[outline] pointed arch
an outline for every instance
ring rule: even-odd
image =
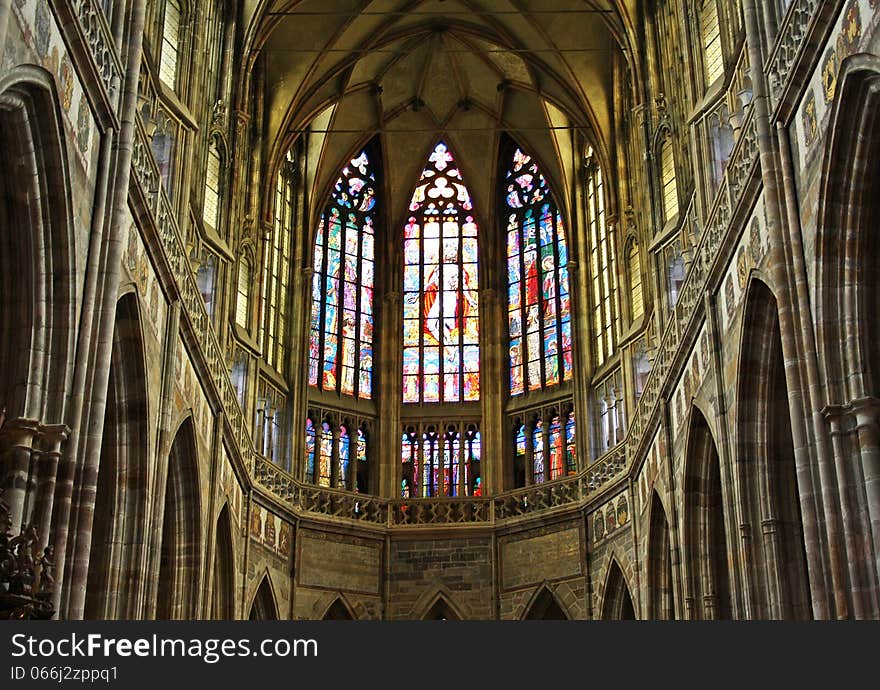
[[[97,620],[138,618],[142,615],[139,606],[143,567],[143,544],[147,537],[145,525],[149,450],[149,401],[143,339],[136,292],[128,292],[117,303],[111,356],[108,390],[92,526],[84,617]]]
[[[378,175],[379,157],[375,146],[367,146],[344,166],[319,221],[314,244],[308,382],[311,387],[327,392],[369,400],[373,395],[373,360],[374,298],[376,266],[376,234],[381,206],[379,202],[381,183]]]
[[[230,518],[228,501],[222,508],[216,524],[216,542],[214,556],[214,571],[212,595],[212,618],[218,620],[232,620],[235,616],[235,565],[232,524]]]
[[[841,404],[869,396],[880,397],[880,358],[877,318],[872,318],[880,289],[875,262],[878,250],[876,229],[880,223],[880,211],[876,182],[880,157],[880,57],[859,53],[844,59],[828,127],[829,141],[824,160],[819,198],[817,253],[817,336],[830,403]]]
[[[268,573],[266,573],[256,591],[250,607],[249,620],[280,620],[273,587]]]
[[[163,518],[161,560],[158,584],[157,619],[192,619],[197,616],[200,576],[199,564],[201,527],[200,486],[198,471],[197,446],[192,417],[187,417],[179,427],[169,453]]]
[[[573,376],[571,297],[569,274],[569,248],[563,214],[538,163],[509,138],[503,146],[499,176],[506,214],[504,232],[507,239],[508,319],[509,353],[509,393],[513,397],[559,385],[571,380]]]
[[[686,603],[691,618],[707,620],[731,618],[732,612],[731,579],[726,537],[726,520],[722,489],[720,460],[715,442],[704,415],[695,404],[691,410],[686,449],[684,491],[684,531],[683,552],[688,595]]]
[[[421,618],[421,620],[463,620],[461,616],[447,599],[441,595],[434,602],[431,606]]]
[[[446,143],[440,140],[435,146],[412,197],[409,219],[404,229],[403,328],[403,403],[418,404],[475,402],[480,400],[479,254],[478,229],[470,194],[453,155]]]
[[[75,332],[74,242],[72,199],[66,143],[54,77],[40,67],[20,66],[8,71],[0,80],[0,263],[0,363],[0,409],[6,409],[6,420],[21,417],[54,422],[63,420],[66,393],[73,368],[71,362]]]
[[[566,612],[565,608],[549,585],[546,583],[535,592],[522,617],[523,620],[570,620],[570,616]]]
[[[746,559],[752,617],[759,619],[809,619],[812,612],[804,535],[789,409],[789,399],[785,374],[777,302],[770,288],[760,280],[752,279],[748,286],[739,364],[736,426],[737,469],[744,527],[748,526],[750,537],[746,546]]]
[[[334,620],[338,621],[347,620],[357,620],[357,617],[342,595],[338,595],[327,608],[324,614],[321,618],[323,620]]]
[[[606,578],[601,616],[603,620],[636,620],[636,615],[631,592],[623,572],[616,558],[612,558]]]
[[[649,521],[647,555],[647,618],[654,620],[671,620],[675,618],[670,529],[666,511],[656,489],[652,494]]]

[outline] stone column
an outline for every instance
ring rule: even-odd
[[[852,403],[858,435],[860,455],[866,495],[870,537],[873,544],[874,560],[874,572],[871,581],[876,591],[880,577],[880,401],[872,398],[868,398]]]
[[[42,426],[41,451],[36,474],[36,498],[34,502],[34,510],[32,519],[37,527],[41,545],[48,545],[51,527],[51,520],[54,504],[55,490],[60,459],[62,455],[62,445],[69,437],[70,429],[65,425]]]
[[[9,507],[13,531],[18,532],[23,528],[27,518],[25,511],[30,471],[35,441],[39,435],[39,423],[34,420],[19,418],[5,422],[0,433],[0,466],[2,473],[0,480],[4,492],[2,497]]]

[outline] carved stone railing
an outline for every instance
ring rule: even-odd
[[[434,499],[419,499],[395,501],[393,505],[391,526],[398,526],[419,525],[417,526],[438,525],[490,524],[492,520],[491,511],[491,500],[484,498],[438,498]]]
[[[526,515],[532,515],[567,505],[579,503],[585,496],[582,492],[582,483],[579,476],[574,476],[552,482],[544,483],[502,494],[494,498],[496,520],[503,520]]]
[[[299,499],[299,488],[293,477],[288,474],[268,460],[254,454],[254,459],[251,469],[253,480],[259,485],[286,503],[298,504]]]
[[[89,64],[104,91],[102,98],[111,113],[117,114],[117,95],[123,79],[123,67],[103,10],[95,0],[51,0],[64,32],[74,33],[72,49],[76,61],[83,69]]]
[[[626,443],[630,458],[635,455],[645,433],[651,425],[651,420],[659,411],[659,405],[664,389],[674,382],[670,379],[678,373],[673,367],[684,336],[694,316],[699,313],[711,269],[731,230],[731,222],[734,210],[738,207],[758,159],[757,132],[752,109],[750,108],[726,169],[721,184],[695,252],[694,257],[670,319],[665,329],[649,376],[630,422]]]
[[[783,93],[783,87],[789,79],[818,11],[822,9],[823,4],[827,4],[827,0],[793,0],[787,11],[778,31],[774,48],[764,69],[768,76],[771,112],[776,110]]]
[[[181,239],[175,213],[166,194],[142,121],[138,116],[132,163],[132,179],[140,188],[156,226],[160,243],[170,271],[169,278],[175,281],[182,306],[182,314],[190,324],[200,351],[200,355],[210,374],[210,379],[214,385],[225,417],[243,457],[247,457],[253,447],[253,442],[228,371],[222,349],[217,339],[201,293],[195,281],[189,259]]]
[[[300,500],[297,507],[304,512],[334,518],[342,518],[360,521],[377,525],[387,525],[388,519],[388,501],[376,497],[308,485],[299,485],[299,492]]]

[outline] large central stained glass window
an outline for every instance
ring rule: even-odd
[[[478,401],[480,394],[479,365],[479,297],[477,225],[474,218],[471,197],[448,146],[442,141],[435,146],[409,206],[410,215],[404,231],[404,306],[403,403],[453,403]]]
[[[367,154],[363,152],[344,168],[321,218],[315,243],[314,268],[309,356],[309,384],[322,390],[365,399],[372,398],[373,354],[373,304],[375,249],[376,178]]]

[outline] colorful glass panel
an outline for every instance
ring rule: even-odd
[[[343,169],[320,221],[316,238],[313,267],[312,308],[309,349],[309,385],[325,390],[363,399],[372,398],[373,338],[373,297],[375,266],[375,223],[377,179],[365,150]]]
[[[403,399],[405,403],[448,403],[478,401],[480,394],[479,365],[479,282],[477,229],[470,195],[448,146],[441,142],[434,149],[413,196],[409,209],[411,214],[404,231],[404,346]]]
[[[319,452],[319,470],[318,485],[326,487],[330,487],[331,483],[331,470],[333,450],[333,438],[331,429],[329,423],[324,423],[322,427]]]
[[[510,394],[515,396],[560,384],[572,379],[572,370],[569,281],[567,268],[568,252],[564,223],[547,181],[536,162],[520,149],[516,149],[508,171],[505,198],[509,213],[507,223],[509,356],[510,360]]]
[[[315,462],[316,440],[316,434],[313,421],[307,418],[306,427],[306,447],[307,463],[306,474],[308,482],[313,483],[315,476]]]

